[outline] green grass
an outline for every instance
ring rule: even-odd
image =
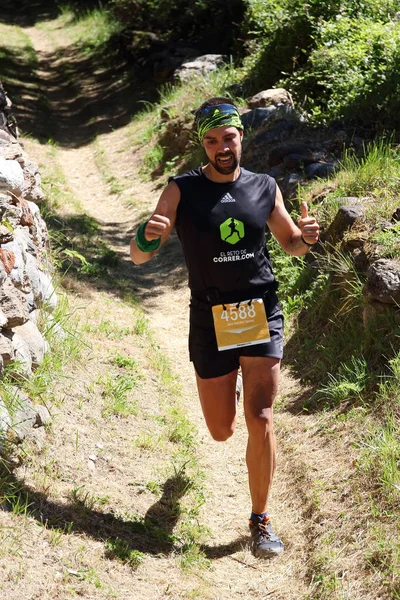
[[[108,11],[101,8],[76,10],[77,7],[67,2],[60,4],[61,15],[58,18],[57,22],[60,27],[67,29],[68,34],[72,41],[79,45],[81,52],[89,54],[98,53],[106,54],[108,43],[112,35],[118,32],[123,27],[114,19],[112,19]],[[43,21],[37,25],[48,33],[52,33],[47,22]],[[55,22],[51,22],[52,27]]]
[[[106,373],[105,375],[98,378],[97,382],[102,388],[102,395],[104,399],[104,406],[102,412],[103,416],[106,418],[112,415],[118,415],[122,416],[133,415],[137,415],[139,409],[138,402],[133,399],[129,394],[133,389],[139,385],[140,376],[136,376],[112,373]]]
[[[119,194],[125,189],[125,185],[113,174],[112,174],[109,162],[107,158],[106,151],[102,148],[98,139],[96,139],[93,144],[94,146],[94,156],[96,164],[102,179],[108,187],[110,194]]]
[[[116,558],[130,567],[135,570],[141,565],[144,559],[144,554],[137,550],[132,550],[127,542],[118,538],[106,540],[105,546],[106,552],[106,556],[110,558]]]

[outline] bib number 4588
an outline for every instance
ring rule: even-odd
[[[253,304],[240,304],[238,307],[230,305],[228,309],[222,311],[220,318],[228,322],[230,320],[235,321],[239,319],[244,320],[249,318],[253,318],[257,315]]]
[[[219,350],[224,350],[262,343],[269,342],[270,338],[264,303],[260,297],[255,299],[248,300],[238,304],[234,303],[223,305],[217,305],[212,307],[213,316],[217,345]]]

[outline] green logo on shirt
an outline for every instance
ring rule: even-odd
[[[233,245],[237,243],[244,238],[244,224],[239,220],[233,218],[229,218],[220,225],[221,239],[224,241]]]

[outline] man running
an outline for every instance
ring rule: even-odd
[[[237,108],[227,98],[211,98],[202,104],[195,114],[195,124],[200,142],[206,153],[209,162],[204,166],[169,180],[150,219],[141,225],[131,243],[131,258],[136,265],[151,259],[165,242],[174,226],[180,239],[187,265],[191,293],[189,345],[190,358],[194,365],[199,396],[205,420],[211,435],[216,441],[225,441],[234,433],[236,422],[236,383],[239,366],[243,377],[245,419],[248,432],[246,459],[252,508],[249,522],[253,553],[259,557],[270,558],[282,554],[284,543],[273,532],[267,510],[268,499],[276,464],[276,446],[273,425],[273,402],[277,392],[283,347],[283,317],[276,294],[277,285],[272,270],[266,245],[265,232],[266,225],[285,251],[291,255],[302,256],[319,240],[319,227],[315,219],[309,216],[306,202],[302,203],[300,220],[296,226],[285,208],[281,193],[274,179],[265,174],[254,174],[240,167],[243,127]]]

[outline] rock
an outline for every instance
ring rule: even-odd
[[[367,274],[367,282],[363,289],[363,293],[368,299],[375,300],[385,304],[394,304],[398,306],[400,303],[400,261],[385,259],[379,259],[372,264],[368,269]]]
[[[272,114],[277,111],[277,106],[269,106],[262,108],[256,108],[247,112],[242,114],[241,119],[243,125],[245,129],[256,129],[260,127],[271,118]]]
[[[15,266],[15,255],[13,251],[7,248],[0,248],[0,261],[4,268],[7,274],[10,274],[13,269]]]
[[[391,218],[392,221],[395,222],[400,222],[400,207],[396,209]]]
[[[3,225],[0,225],[0,244],[2,244],[7,243],[13,240],[14,236],[13,237],[13,232],[7,227]]]
[[[14,385],[10,390],[12,394],[11,404],[13,408],[11,415],[12,423],[11,425],[13,433],[17,441],[22,441],[24,438],[29,437],[33,428],[38,426],[38,414],[36,409],[29,398],[27,394]]]
[[[284,141],[284,138],[291,134],[295,126],[294,121],[288,120],[282,120],[275,123],[269,125],[265,131],[264,129],[253,138],[252,143],[258,145],[275,144]]]
[[[24,176],[24,184],[22,190],[22,196],[26,201],[33,202],[38,204],[43,201],[45,196],[42,188],[41,181],[41,177],[36,164],[32,161],[28,159],[25,163],[23,168]]]
[[[3,448],[7,435],[8,430],[11,426],[11,418],[9,413],[6,407],[0,398],[0,450]]]
[[[5,335],[0,334],[0,355],[2,358],[5,365],[6,365],[11,361],[14,356],[11,341],[9,338],[4,336]]]
[[[174,72],[174,78],[183,82],[194,76],[201,76],[209,73],[215,71],[223,65],[225,61],[225,57],[220,54],[206,54],[184,63]]]
[[[11,330],[15,335],[11,338],[12,344],[16,334],[18,337],[18,344],[20,339],[24,340],[25,343],[29,349],[31,360],[31,366],[33,369],[38,367],[42,363],[44,356],[48,350],[48,344],[44,339],[42,335],[33,321],[29,320],[27,322],[20,326],[15,327]]]
[[[35,422],[36,427],[42,427],[48,424],[53,420],[49,411],[46,406],[40,405],[35,405],[36,415],[37,413],[36,420],[36,424]]]
[[[326,162],[324,163],[316,163],[310,164],[306,167],[305,172],[308,178],[308,179],[321,178],[326,178],[333,174],[337,170],[337,166],[333,163]]]
[[[22,209],[21,221],[20,221],[22,226],[31,227],[34,225],[34,218],[30,210],[29,205],[27,201],[21,198],[20,203],[20,205]]]
[[[282,144],[272,149],[269,154],[268,159],[270,166],[275,166],[283,162],[285,156],[292,154],[302,154],[306,155],[313,151],[314,148],[304,143],[288,143],[286,144]]]
[[[21,292],[15,288],[10,279],[7,279],[0,287],[0,307],[7,319],[7,328],[10,328],[21,325],[27,321],[29,317],[28,307]]]
[[[5,142],[7,143],[11,143],[12,139],[10,135],[5,131],[1,129],[0,130],[0,140]]]
[[[11,362],[17,361],[18,365],[17,374],[28,379],[32,374],[32,358],[30,349],[26,340],[12,329],[4,329],[2,334],[10,339],[12,347],[12,357]]]
[[[386,315],[390,318],[393,318],[393,312],[395,316],[395,321],[400,322],[400,317],[399,313],[394,313],[392,305],[383,303],[378,301],[369,301],[364,304],[363,309],[363,315],[362,313],[364,327],[368,327],[381,315]]]
[[[253,96],[248,103],[249,108],[255,108],[268,106],[272,105],[276,106],[285,105],[292,107],[294,106],[291,94],[283,88],[272,88],[260,92]]]
[[[39,294],[35,299],[39,307],[43,307],[49,312],[53,312],[57,305],[57,297],[52,283],[51,278],[48,274],[44,272],[39,270]]]
[[[10,191],[17,195],[21,194],[24,183],[24,176],[21,167],[17,161],[13,160],[8,160],[0,156],[0,191]]]
[[[294,154],[289,154],[284,157],[283,164],[285,168],[291,171],[296,170],[303,170],[307,166],[314,162],[314,158],[311,152],[305,154],[300,154],[292,153]]]
[[[2,310],[0,308],[0,329],[2,329],[7,323],[7,318],[4,314]]]
[[[327,230],[325,240],[329,244],[335,244],[342,239],[344,232],[350,229],[356,221],[364,218],[364,209],[362,205],[356,205],[354,206],[344,206],[340,207],[333,221]]]
[[[304,182],[304,178],[300,175],[295,173],[288,173],[283,179],[280,183],[280,188],[285,199],[289,199],[295,197],[297,194],[299,184],[300,186]]]
[[[7,278],[7,273],[4,266],[2,262],[0,260],[0,286],[2,285]]]

